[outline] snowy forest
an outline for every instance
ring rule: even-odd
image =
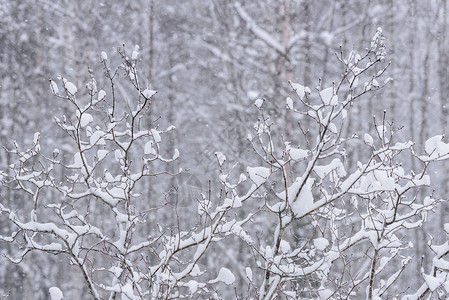
[[[0,0],[0,299],[357,299],[445,299],[449,298],[449,137],[449,30],[448,1],[290,0],[189,0],[120,0],[100,1]]]

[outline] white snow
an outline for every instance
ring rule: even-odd
[[[266,181],[271,174],[271,173],[270,169],[263,167],[247,167],[247,172],[251,181],[258,186],[259,186],[266,182]]]
[[[120,149],[116,149],[114,153],[115,159],[118,162],[125,157],[124,156],[124,155]]]
[[[142,94],[143,94],[144,97],[148,99],[155,95],[157,92],[158,91],[147,89],[145,89]]]
[[[364,140],[365,144],[367,144],[369,146],[373,146],[374,141],[372,137],[367,133],[365,133],[364,136]]]
[[[314,239],[313,242],[317,250],[318,249],[320,251],[324,251],[329,245],[329,241],[327,239],[323,238],[316,238],[318,239]]]
[[[250,282],[251,281],[253,280],[253,273],[251,269],[252,268],[246,267],[245,270],[246,275]]]
[[[33,142],[36,146],[39,142],[40,138],[40,134],[39,132],[35,132],[33,138]]]
[[[370,193],[378,191],[394,191],[396,187],[394,178],[390,176],[388,172],[383,170],[376,170],[366,175],[361,177],[359,183],[358,187],[359,191],[367,192]],[[415,182],[417,184],[419,183]]]
[[[293,102],[291,98],[289,97],[287,97],[286,100],[287,109],[293,110],[291,109],[295,108],[293,106]]]
[[[86,113],[84,113],[81,115],[80,126],[82,127],[86,127],[89,123],[93,122],[93,118],[90,114]]]
[[[105,174],[104,175],[107,182],[111,183],[115,181],[115,179],[112,175],[112,174],[106,171],[105,170]]]
[[[81,168],[83,164],[82,161],[81,155],[78,151],[76,154],[75,152],[74,159],[74,163],[70,166],[73,168]]]
[[[215,156],[217,157],[219,165],[222,166],[225,161],[226,161],[226,157],[223,153],[219,152],[215,152]]]
[[[151,133],[154,139],[154,140],[157,144],[161,142],[161,140],[160,131],[159,131],[155,129],[151,129]]]
[[[144,154],[149,155],[155,155],[156,153],[156,151],[153,146],[153,141],[150,141],[146,143],[144,149]]]
[[[303,85],[291,82],[289,82],[293,89],[301,100],[303,100],[305,96],[306,92],[306,88]]]
[[[233,273],[228,269],[224,267],[223,266],[220,270],[218,275],[214,282],[218,282],[216,281],[222,282],[228,285],[230,285],[234,283],[235,281],[235,277]]]
[[[106,156],[109,152],[109,151],[101,149],[97,151],[97,157],[99,161],[105,158]]]
[[[442,135],[438,135],[428,139],[425,143],[425,151],[432,159],[435,158],[441,157],[449,154],[449,144],[445,143],[442,141],[443,137]]]
[[[291,246],[290,245],[287,241],[283,240],[281,240],[280,245],[280,250],[281,252],[286,254],[291,250]]]
[[[77,89],[75,85],[73,83],[66,81],[63,83],[65,84],[65,88],[66,88],[69,94],[74,95],[77,93]]]
[[[320,289],[318,290],[319,298],[320,299],[330,299],[331,297],[334,293],[329,289],[326,289],[322,288],[324,289]]]
[[[138,59],[140,47],[137,45],[136,44],[134,51],[132,53],[132,60],[136,60]]]
[[[429,138],[425,143],[425,150],[428,155],[429,155],[433,154],[438,147],[438,145],[441,141],[443,138],[443,136],[441,135],[436,135],[436,136]]]
[[[304,160],[308,157],[309,153],[309,151],[301,149],[295,148],[288,148],[287,150],[292,160],[297,161]]]
[[[430,275],[424,274],[423,275],[424,279],[427,285],[432,292],[434,291],[445,282],[445,277],[434,277]]]
[[[370,49],[371,51],[375,51],[376,50],[378,46],[379,40],[380,39],[382,34],[382,30],[381,27],[378,27],[375,34],[372,39],[371,43],[371,47]]]
[[[97,98],[99,101],[104,99],[106,95],[106,92],[104,90],[100,90],[98,93],[98,98]]]
[[[308,178],[299,195],[295,202],[292,202],[294,197],[299,189],[302,181],[301,178],[298,178],[289,189],[289,191],[291,187],[291,189],[296,192],[293,194],[289,192],[289,201],[292,201],[291,204],[292,210],[295,215],[303,215],[308,212],[313,208],[314,200],[312,193],[312,187],[314,183],[315,179],[313,178]]]
[[[133,286],[132,283],[128,282],[127,283],[121,286],[120,289],[121,295],[122,293],[121,299],[123,300],[134,299],[132,300],[137,299],[134,294],[133,290]]]
[[[337,126],[333,123],[329,123],[328,126],[328,130],[333,133],[335,134],[339,133],[338,132]]]
[[[338,96],[334,94],[334,88],[332,87],[330,87],[325,89],[320,92],[320,96],[322,100],[325,105],[329,105],[334,106],[338,104]]]
[[[106,53],[107,52],[102,51],[101,54],[101,58],[104,62],[105,61],[109,58],[108,57]]]
[[[113,128],[117,126],[117,123],[116,122],[112,122],[108,124],[107,127],[107,131],[110,132]]]
[[[105,145],[105,142],[103,138],[105,134],[103,131],[100,130],[95,132],[90,136],[90,144],[93,145]]]
[[[51,287],[49,288],[50,298],[52,300],[62,300],[63,298],[63,294],[61,290],[59,288],[55,287]]]
[[[50,80],[50,87],[53,93],[53,94],[57,95],[59,93],[59,89],[56,83],[57,82],[55,82],[52,80]]]
[[[423,201],[423,205],[428,206],[434,205],[436,204],[436,200],[428,196],[426,197],[425,197]],[[444,224],[444,227],[446,231],[446,224],[448,223]]]
[[[198,282],[194,280],[190,280],[188,283],[189,291],[192,295],[193,294],[197,291],[198,287]]]
[[[259,98],[260,99],[255,100],[254,105],[258,108],[260,109],[262,106],[264,102],[264,100]]]
[[[339,178],[342,178],[347,175],[343,164],[340,159],[336,158],[331,161],[332,162],[327,165],[319,166],[315,166],[313,170],[317,174],[320,179],[324,179],[325,177],[330,175],[330,178],[329,178],[331,182],[338,182]]]
[[[247,178],[245,174],[241,173],[239,177],[239,183],[243,182],[247,180]]]
[[[306,86],[304,89],[306,95],[310,95],[311,93],[311,92],[310,88]]]

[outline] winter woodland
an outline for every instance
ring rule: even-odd
[[[307,0],[247,1],[159,0],[107,1],[0,1],[0,75],[0,253],[0,299],[446,299],[449,295],[449,140],[444,136],[449,133],[449,30],[447,1],[315,1]]]

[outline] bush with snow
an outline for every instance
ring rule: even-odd
[[[21,264],[28,252],[39,251],[68,257],[70,264],[80,272],[93,299],[170,299],[207,297],[220,298],[230,285],[248,298],[271,299],[278,297],[289,299],[334,299],[364,297],[368,299],[383,299],[403,296],[409,299],[446,295],[449,288],[446,256],[449,252],[448,243],[438,246],[430,244],[435,256],[430,274],[423,273],[422,287],[405,291],[394,287],[413,258],[410,254],[413,244],[408,237],[409,232],[420,228],[429,213],[442,201],[429,195],[421,199],[417,191],[431,183],[426,171],[430,163],[448,158],[449,149],[440,136],[430,138],[425,144],[424,154],[409,141],[395,142],[395,128],[384,119],[375,126],[377,137],[366,133],[361,140],[367,155],[366,161],[354,162],[354,169],[347,168],[345,145],[358,136],[345,136],[344,126],[351,113],[351,105],[367,94],[384,87],[390,79],[382,79],[389,64],[384,63],[385,49],[382,31],[378,29],[369,49],[362,55],[352,52],[345,56],[342,51],[338,57],[343,70],[341,78],[330,86],[313,89],[290,81],[295,96],[286,100],[288,110],[312,121],[310,128],[301,128],[294,135],[300,144],[277,136],[273,127],[286,125],[271,118],[264,109],[265,100],[257,99],[254,104],[260,115],[249,140],[260,165],[247,166],[240,175],[222,152],[216,152],[221,190],[219,194],[201,194],[196,204],[195,226],[185,228],[180,226],[183,216],[176,203],[168,203],[163,195],[154,203],[145,200],[145,185],[149,178],[164,180],[163,176],[176,176],[163,167],[180,157],[179,150],[173,149],[173,157],[165,157],[161,150],[165,134],[175,127],[162,128],[147,116],[156,92],[141,86],[136,63],[140,48],[135,48],[131,60],[122,52],[122,65],[111,70],[107,54],[101,53],[106,78],[111,82],[110,91],[98,90],[93,75],[87,86],[87,99],[80,101],[81,91],[65,78],[49,82],[53,95],[71,104],[73,114],[56,119],[56,123],[71,140],[73,152],[61,157],[59,150],[41,149],[41,135],[36,133],[31,147],[24,149],[15,143],[9,151],[17,161],[0,174],[3,187],[20,191],[29,205],[20,210],[0,205],[1,216],[16,227],[14,231],[0,239],[16,246],[6,256],[11,262]],[[229,267],[216,262],[212,270],[205,269],[208,253],[217,244],[225,244],[231,236],[240,240],[246,252],[234,258],[239,263]],[[134,90],[134,98],[123,105],[117,98],[114,88],[117,80],[127,80]],[[403,153],[408,153],[417,159],[416,169],[408,169],[400,164]],[[60,299],[63,292],[55,287],[49,289],[51,299]],[[269,222],[272,226],[263,232],[256,231],[257,224]],[[126,76],[115,76],[121,72]]]

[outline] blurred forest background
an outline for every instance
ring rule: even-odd
[[[83,88],[89,80],[88,66],[92,69],[100,87],[107,88],[100,59],[101,50],[107,52],[112,62],[121,60],[116,54],[118,46],[129,53],[139,44],[141,61],[138,66],[145,84],[157,92],[151,117],[163,116],[160,122],[165,125],[174,124],[178,129],[170,135],[169,152],[175,144],[182,154],[173,168],[190,169],[189,176],[151,185],[148,192],[149,199],[166,194],[172,185],[178,185],[180,196],[184,197],[186,210],[195,190],[206,191],[218,173],[214,153],[221,150],[229,160],[250,164],[248,134],[257,118],[253,103],[256,98],[266,98],[265,107],[273,118],[285,119],[285,98],[292,93],[288,79],[314,88],[320,81],[323,88],[340,79],[341,66],[335,56],[335,52],[356,50],[362,52],[367,48],[377,27],[381,27],[386,37],[387,59],[393,62],[386,74],[394,79],[384,90],[369,95],[352,108],[355,112],[345,128],[347,135],[374,131],[373,118],[382,119],[385,111],[387,120],[394,122],[396,128],[404,127],[398,134],[402,140],[412,140],[420,147],[431,135],[449,133],[449,73],[448,4],[446,0],[418,1],[413,0],[387,1],[353,0],[266,0],[262,1],[220,0],[120,0],[100,1],[0,0],[0,145],[10,148],[13,139],[20,145],[30,145],[35,131],[41,132],[43,145],[57,145],[61,150],[70,152],[70,147],[62,133],[54,126],[53,117],[71,113],[65,104],[51,94],[48,79],[62,75],[78,86],[80,100],[87,91]],[[86,292],[77,272],[52,262],[63,259],[35,252],[23,265],[13,265],[0,260],[0,294],[12,293],[10,299],[46,299],[49,287],[58,282],[68,299],[82,299]],[[449,209],[447,205],[431,216],[427,226],[415,232],[416,257],[427,257],[426,240],[430,231],[443,236],[442,225],[447,221]],[[430,171],[434,174],[432,186],[443,199],[449,192],[448,164],[441,163]],[[349,168],[364,157],[361,143],[354,143],[347,150],[346,164]],[[228,250],[222,259],[229,260],[230,265],[238,263],[241,248]],[[418,279],[421,262],[417,259],[413,267],[409,267],[408,285]],[[0,151],[0,165],[2,169],[13,162],[7,152]],[[2,190],[1,201],[21,201],[9,190]],[[128,89],[117,87],[121,97],[127,98]],[[412,169],[413,159],[403,163]],[[11,225],[3,223],[0,227],[4,228]]]

